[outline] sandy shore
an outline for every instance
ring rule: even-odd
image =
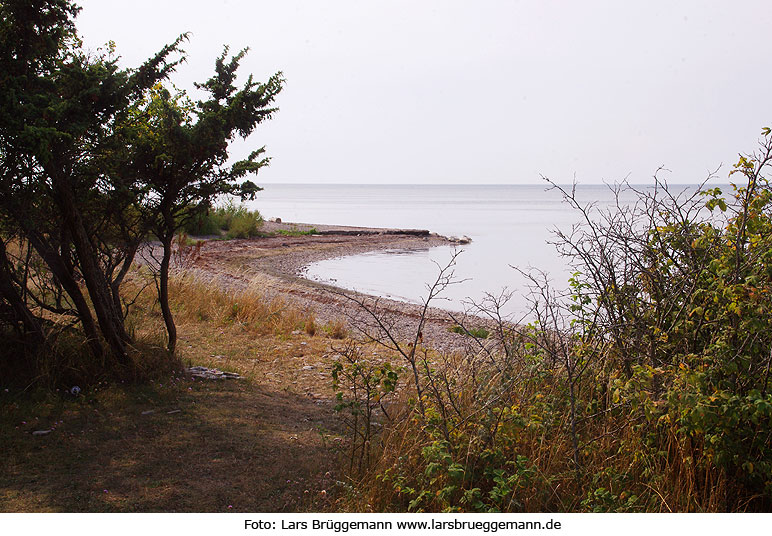
[[[319,324],[344,319],[353,333],[367,321],[367,316],[357,304],[345,296],[364,296],[303,278],[304,269],[310,264],[321,260],[380,250],[421,250],[433,247],[453,245],[457,241],[425,230],[375,228],[266,222],[262,230],[271,236],[232,240],[208,240],[203,244],[192,268],[236,292],[249,286],[256,286],[270,296],[281,296],[313,312]],[[464,343],[465,338],[448,330],[455,323],[443,309],[430,308],[427,317],[429,321],[423,330],[423,339],[437,349],[457,348]],[[378,297],[377,308],[401,336],[412,337],[423,307],[417,305]],[[307,232],[311,230],[316,232],[297,236],[277,234],[283,232]]]

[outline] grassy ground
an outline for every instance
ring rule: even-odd
[[[339,421],[334,413],[330,382],[331,346],[337,341],[313,326],[307,312],[290,310],[280,303],[259,304],[255,293],[239,296],[239,301],[218,290],[189,282],[175,287],[179,333],[178,354],[186,364],[204,365],[243,374],[244,380],[194,380],[178,374],[141,385],[91,385],[76,397],[60,392],[0,392],[0,512],[54,511],[187,512],[324,510],[333,506],[343,443]],[[152,339],[159,332],[157,312],[148,296],[139,300],[132,326],[140,339]],[[32,435],[36,430],[53,430],[45,435]]]

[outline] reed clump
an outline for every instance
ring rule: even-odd
[[[264,220],[258,210],[251,210],[244,205],[231,201],[223,205],[213,208],[208,211],[197,214],[185,224],[184,231],[188,234],[196,236],[209,235],[223,235],[229,238],[250,238],[258,235]]]

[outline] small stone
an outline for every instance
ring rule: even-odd
[[[307,365],[302,367],[302,370],[307,370],[305,371],[312,370],[316,367],[309,365]]]
[[[459,237],[455,236],[450,236],[447,241],[457,244],[463,245],[468,244],[472,242],[472,240],[470,237],[466,236]]]

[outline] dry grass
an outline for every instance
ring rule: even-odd
[[[179,332],[178,357],[182,362],[237,372],[246,379],[230,382],[193,381],[162,367],[169,357],[163,350],[164,332],[153,289],[138,271],[127,285],[127,295],[138,296],[128,323],[138,342],[133,352],[137,368],[156,381],[120,384],[94,383],[77,398],[60,391],[0,392],[0,448],[5,454],[0,463],[0,512],[59,511],[188,512],[336,510],[369,511],[407,510],[409,499],[380,475],[396,468],[403,474],[421,474],[426,468],[425,450],[437,439],[415,416],[415,393],[404,377],[389,409],[393,420],[372,444],[375,462],[363,476],[341,473],[349,449],[339,417],[335,414],[330,372],[338,340],[347,335],[342,321],[318,326],[312,312],[279,298],[266,300],[256,283],[243,292],[226,292],[221,285],[189,274],[173,278],[171,292]],[[454,456],[475,467],[482,451],[498,450],[507,460],[526,455],[537,475],[518,491],[516,509],[526,511],[582,511],[588,492],[602,488],[619,497],[634,490],[647,511],[723,511],[732,503],[734,490],[725,474],[698,468],[691,460],[699,458],[702,446],[683,441],[674,428],[664,440],[668,454],[654,458],[638,456],[637,447],[644,442],[628,412],[580,423],[582,474],[574,470],[567,412],[553,404],[564,399],[564,380],[558,372],[530,380],[528,371],[515,369],[512,386],[485,417],[479,407],[487,392],[471,380],[481,370],[467,370],[463,356],[433,355],[434,365],[453,376],[457,410],[472,417],[454,427]],[[487,419],[496,414],[496,408],[522,408],[554,419],[512,429]],[[611,407],[609,387],[587,381],[580,386],[579,399],[598,398],[603,391]],[[81,353],[75,339],[61,338],[59,354],[76,358]],[[399,362],[374,347],[366,346],[362,350],[376,361]],[[336,482],[349,480],[354,484],[340,489]],[[35,430],[52,430],[47,435],[33,436]],[[63,369],[83,367],[74,360]]]
[[[136,367],[155,382],[90,385],[76,398],[61,392],[0,392],[0,512],[57,511],[188,511],[192,512],[334,510],[373,511],[408,510],[408,498],[378,476],[397,467],[402,474],[419,474],[427,468],[423,452],[435,439],[415,417],[414,391],[404,379],[388,411],[394,419],[373,444],[374,464],[364,476],[341,474],[348,448],[339,417],[335,414],[330,372],[338,340],[347,336],[342,321],[317,325],[312,312],[279,298],[266,299],[256,283],[243,292],[226,292],[221,285],[189,274],[173,278],[171,292],[179,333],[178,358],[183,362],[238,372],[246,379],[232,382],[193,381],[162,367],[169,357],[162,349],[165,335],[152,288],[138,271],[127,285],[127,295],[138,296],[128,323],[138,342],[133,352]],[[470,381],[479,371],[466,370],[463,356],[435,356],[437,368],[452,373],[459,412],[474,416],[455,429],[455,457],[475,463],[486,440],[509,459],[525,455],[538,474],[517,496],[517,509],[527,511],[570,511],[587,509],[581,503],[589,491],[604,487],[617,496],[633,488],[648,511],[723,511],[732,501],[732,483],[720,471],[707,471],[686,460],[698,459],[702,447],[682,440],[674,428],[666,440],[667,454],[654,460],[638,456],[635,449],[644,439],[625,413],[581,424],[583,474],[578,476],[571,463],[572,448],[566,411],[549,405],[565,399],[563,379],[558,373],[527,382],[528,372],[516,370],[512,389],[496,404],[500,408],[527,408],[555,418],[513,430],[486,427],[479,404],[483,393]],[[76,339],[61,338],[59,354],[74,359],[62,369],[77,369],[83,354]],[[587,381],[579,398],[597,398],[606,387]],[[396,360],[368,346],[362,349],[375,360]],[[336,481],[355,482],[341,494]],[[35,430],[52,430],[48,435],[32,436]]]
[[[755,510],[759,507],[758,497],[743,499],[728,475],[711,464],[697,463],[703,453],[703,446],[685,439],[675,425],[663,428],[666,437],[649,448],[640,417],[630,411],[611,412],[602,418],[581,419],[578,424],[581,467],[578,471],[572,461],[573,451],[568,410],[559,401],[565,401],[564,380],[559,372],[529,382],[524,370],[515,371],[510,388],[491,406],[483,408],[486,392],[463,382],[474,374],[472,370],[454,366],[454,359],[436,363],[454,371],[457,410],[469,418],[449,420],[452,458],[463,466],[469,476],[487,465],[513,475],[511,461],[525,455],[533,474],[519,483],[509,503],[500,506],[502,510],[533,512],[548,511],[568,512],[594,509],[658,512],[717,512]],[[413,495],[404,491],[407,486],[415,487],[428,467],[426,452],[442,440],[439,405],[426,397],[426,402],[433,410],[430,424],[419,416],[415,402],[415,391],[406,380],[389,408],[392,419],[373,443],[373,465],[363,474],[350,474],[355,483],[350,494],[340,499],[338,509],[350,511],[407,511]],[[603,388],[589,379],[580,388],[596,393]],[[505,416],[511,411],[521,413],[526,419],[516,424]],[[437,490],[452,483],[440,473],[437,477]],[[478,475],[476,483],[467,482],[467,489],[487,482]],[[605,389],[608,407],[612,406],[611,391]],[[471,505],[457,500],[455,505],[472,510]],[[409,476],[403,483],[394,478],[398,475]],[[666,452],[653,453],[652,449],[665,448]],[[637,496],[633,503],[626,504],[632,495]],[[428,502],[436,508],[441,502]],[[586,392],[578,395],[587,399]]]
[[[348,335],[346,323],[343,320],[337,319],[328,322],[324,327],[324,331],[330,338],[337,339],[345,339]]]
[[[221,284],[209,279],[203,279],[192,274],[183,274],[175,277],[170,284],[170,292],[175,309],[175,318],[180,322],[203,321],[221,324],[238,323],[258,335],[279,334],[286,335],[303,327],[308,319],[312,316],[310,311],[301,309],[281,298],[268,298],[255,283],[245,289],[231,292],[224,290]]]
[[[309,317],[304,323],[304,330],[308,335],[313,337],[315,334],[317,329],[315,321],[313,317]]]
[[[185,364],[202,365],[240,373],[245,379],[230,381],[196,381],[179,374],[156,374],[156,381],[140,383],[93,384],[75,398],[61,391],[0,392],[0,448],[5,453],[0,463],[0,512],[58,511],[62,512],[133,511],[145,512],[290,511],[330,509],[343,441],[333,406],[329,372],[331,339],[312,335],[313,315],[280,299],[265,300],[256,286],[237,294],[205,280],[187,276],[173,279],[171,293],[179,331],[178,356]],[[153,368],[154,356],[163,356],[164,331],[152,288],[138,271],[127,285],[127,296],[138,296],[128,322],[136,338],[139,367]],[[53,430],[45,435],[31,435],[35,430]]]

